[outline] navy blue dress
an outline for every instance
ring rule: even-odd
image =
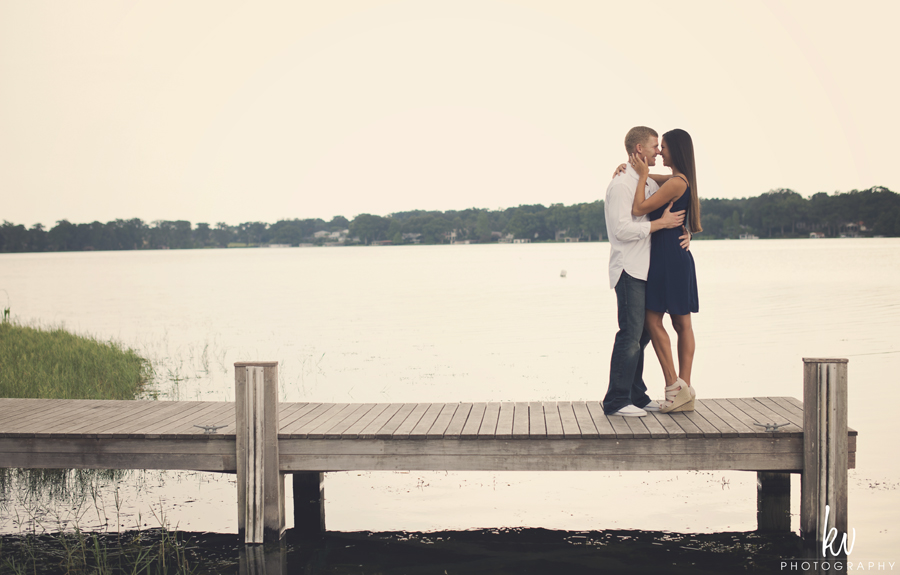
[[[679,236],[683,235],[682,227],[659,230],[651,235],[651,252],[646,291],[646,308],[657,312],[675,315],[685,315],[698,312],[699,306],[697,284],[694,261],[691,252],[683,249],[680,245]],[[675,202],[670,211],[686,210],[685,221],[689,220],[690,186]],[[652,221],[660,218],[665,210],[667,204],[650,213],[648,218]]]

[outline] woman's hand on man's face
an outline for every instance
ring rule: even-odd
[[[635,153],[631,155],[630,162],[634,169],[635,169],[639,176],[645,176],[649,175],[649,167],[644,158],[639,154]]]

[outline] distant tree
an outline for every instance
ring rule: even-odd
[[[337,231],[341,231],[349,228],[350,223],[348,219],[342,216],[334,216],[331,221],[327,225],[327,229],[333,232]]]
[[[422,227],[423,243],[430,244],[437,244],[447,242],[445,235],[454,229],[453,224],[444,217],[434,217]]]
[[[218,222],[213,232],[213,236],[215,243],[218,247],[227,247],[229,243],[233,242],[235,238],[234,230],[224,222]]]
[[[605,209],[603,200],[599,200],[591,203],[582,204],[579,209],[579,213],[580,227],[583,234],[587,236],[589,242],[594,237],[602,240],[607,234],[605,219]]]
[[[46,251],[48,244],[47,232],[44,229],[43,225],[39,223],[35,223],[28,231],[28,237],[27,242],[29,251],[34,251],[39,252]]]
[[[492,238],[492,231],[488,214],[486,211],[479,211],[475,226],[474,234],[477,240],[482,243],[490,242]]]
[[[386,239],[386,235],[390,224],[390,219],[375,215],[367,214],[359,214],[349,225],[349,229],[352,236],[359,237],[364,244],[368,244],[373,241],[378,241]]]
[[[51,249],[55,251],[67,251],[75,249],[74,242],[77,227],[65,219],[57,221],[57,224],[48,233],[48,239]]]
[[[212,231],[208,223],[198,223],[193,235],[193,239],[195,247],[207,247],[212,245]]]

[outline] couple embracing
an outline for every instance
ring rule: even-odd
[[[665,133],[661,139],[653,129],[641,126],[630,129],[624,141],[630,162],[619,166],[606,192],[605,215],[610,245],[609,269],[610,287],[615,289],[618,307],[618,331],[615,338],[610,368],[608,391],[603,401],[605,415],[630,416],[646,416],[648,411],[673,412],[693,410],[696,395],[691,384],[691,370],[695,346],[691,317],[699,308],[695,266],[689,247],[691,234],[701,231],[693,145],[689,134],[680,128]],[[665,378],[665,395],[661,401],[650,400],[642,377],[644,350],[648,342],[652,342]],[[662,321],[668,312],[677,337],[678,370],[673,359],[671,343]],[[671,175],[649,175],[649,167],[655,165],[657,156],[673,171]]]

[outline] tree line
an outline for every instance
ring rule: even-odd
[[[285,219],[275,223],[247,222],[236,225],[200,223],[194,225],[186,220],[145,222],[139,219],[74,224],[62,219],[48,230],[38,223],[30,228],[4,220],[0,228],[0,252],[218,248],[272,245],[313,245],[389,243],[398,244],[420,243],[433,244],[460,242],[484,243],[516,240],[539,241],[595,241],[607,238],[604,204],[602,200],[582,204],[523,205],[513,208],[490,210],[473,208],[459,211],[407,211],[384,216],[361,214],[351,220],[337,215],[329,221],[321,219]],[[808,199],[789,189],[772,190],[759,196],[739,199],[701,199],[703,232],[695,239],[737,238],[744,235],[768,238],[808,237],[813,233],[826,237],[851,236],[900,236],[900,195],[885,188],[877,186],[866,190],[831,194],[819,193]]]

